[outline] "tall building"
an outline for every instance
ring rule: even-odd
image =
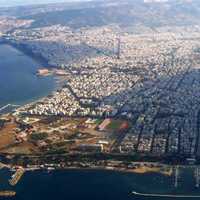
[[[121,38],[120,37],[116,40],[118,41],[117,48],[117,58],[120,59],[121,53]]]

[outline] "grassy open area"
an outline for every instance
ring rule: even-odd
[[[30,139],[33,141],[43,140],[47,138],[48,136],[48,134],[44,132],[40,133],[35,133],[30,136]]]
[[[97,125],[101,124],[103,120],[101,119],[96,119],[95,124]]]

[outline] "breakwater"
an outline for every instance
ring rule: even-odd
[[[9,109],[10,110],[11,109],[12,111],[12,108],[16,108],[21,106],[19,105],[11,104],[7,104],[7,105],[0,107],[0,114],[4,112],[5,110]]]
[[[132,194],[137,196],[152,197],[160,197],[175,198],[199,198],[200,200],[200,195],[186,195],[182,194],[184,195],[178,194],[157,194],[145,193],[141,193],[134,191],[133,190]]]

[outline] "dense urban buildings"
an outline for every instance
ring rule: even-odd
[[[85,151],[118,152],[122,154],[137,153],[157,155],[157,156],[178,154],[190,157],[194,155],[198,157],[200,153],[200,115],[199,104],[200,94],[199,90],[200,84],[200,43],[199,39],[200,31],[200,25],[193,23],[189,25],[181,24],[171,25],[171,21],[159,19],[163,24],[154,26],[146,26],[140,23],[129,26],[123,26],[115,21],[109,24],[93,25],[74,27],[73,20],[64,24],[36,25],[38,9],[34,10],[36,17],[32,19],[25,16],[17,18],[1,17],[0,24],[2,41],[8,43],[44,60],[47,64],[39,69],[39,75],[55,75],[62,79],[63,86],[48,96],[35,102],[16,109],[13,115],[17,121],[25,123],[28,129],[20,129],[15,136],[18,142],[28,141],[37,146],[50,148],[45,139],[63,142],[83,139],[84,142],[67,145],[66,151]],[[69,120],[74,119],[78,121],[73,132],[63,120]],[[29,138],[36,133],[41,134],[36,144]],[[57,118],[61,121],[56,125],[48,120]],[[82,133],[89,134],[86,138],[82,137]],[[152,6],[149,1],[142,4]],[[38,127],[40,120],[43,128]],[[48,126],[43,124],[46,119]],[[164,5],[169,6],[167,2],[163,2]],[[152,5],[158,6],[155,1]],[[3,31],[6,26],[7,32]],[[89,141],[87,137],[92,137]],[[64,135],[69,132],[68,136]],[[159,6],[163,3],[159,2]]]

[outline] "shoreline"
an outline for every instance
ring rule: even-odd
[[[38,62],[39,64],[43,65],[48,68],[50,68],[48,69],[52,68],[48,63],[48,62],[45,58],[38,54],[37,56],[35,53],[34,53],[28,48],[27,47],[27,46],[22,44],[18,44],[9,40],[7,40],[3,38],[4,39],[0,40],[0,45],[2,44],[9,45],[25,54],[27,56]]]
[[[52,176],[56,175],[57,173],[61,173],[63,174],[68,173],[72,174],[70,173],[104,173],[106,176],[106,173],[111,173],[108,171],[111,171],[116,176],[120,175],[127,176],[131,175],[131,174],[134,176],[133,177],[138,174],[129,172],[125,170],[115,170],[117,169],[112,170],[103,168],[87,168],[71,167],[67,167],[69,168],[53,169],[48,169],[46,168],[42,169],[38,168],[39,169],[24,168],[24,172],[26,173],[27,171],[27,176],[31,176],[36,173],[37,176],[43,175],[44,174]],[[149,193],[144,190],[145,191],[139,191],[141,190],[134,186],[127,192],[127,193],[134,196],[143,196],[148,198],[149,197],[167,197],[174,198],[178,197],[185,198],[199,198],[200,196],[197,192],[197,194],[193,193],[189,194],[190,195],[183,193],[186,191],[182,191],[182,194],[180,191],[174,192],[166,190],[167,191],[161,191],[164,193],[158,193],[160,192],[159,190],[154,193]],[[154,173],[151,173],[150,176],[154,176]],[[21,181],[21,177],[18,181],[19,182]],[[160,175],[164,176],[163,174]]]
[[[79,171],[77,170],[84,171],[97,171],[114,172],[119,173],[130,174],[145,175],[150,173],[163,175],[164,176],[171,176],[171,173],[170,175],[158,172],[148,171],[143,173],[139,173],[134,171],[121,168],[111,168],[113,169],[106,167],[97,167],[91,168],[87,167],[83,168],[79,167],[72,167],[56,168],[41,168],[37,167],[39,168],[24,168],[25,173],[28,172],[34,172],[45,171],[51,173],[49,172],[66,171],[70,170]]]
[[[55,169],[49,168],[51,169],[45,168],[24,168],[24,172],[31,172],[29,175],[33,175],[31,173],[35,173],[35,172],[39,174],[42,173],[49,173],[52,175],[51,173],[55,174],[58,172],[64,173],[68,171],[66,170],[72,170],[67,172],[71,173],[75,173],[80,171],[80,172],[84,173],[85,170],[87,174],[88,173],[92,172],[99,173],[105,173],[110,171],[112,172],[116,172],[116,175],[118,175],[118,173],[123,175],[123,174],[128,176],[129,175],[136,175],[139,173],[135,173],[125,170],[126,169],[121,169],[113,168],[115,169],[110,169],[103,167],[90,168],[86,167],[87,168],[75,167],[69,167],[65,168],[61,168]],[[167,197],[174,198],[178,197],[183,198],[199,198],[200,196],[200,195],[191,193],[191,196],[190,194],[188,195],[183,192],[183,193],[178,192],[172,193],[169,190],[169,194],[166,190],[166,193],[159,193],[159,190],[158,193],[146,193],[139,190],[139,191],[133,187],[130,192],[130,195],[138,196],[151,197]],[[155,173],[150,173],[151,176],[155,175],[153,174]],[[164,176],[166,175],[162,174],[160,175]],[[167,166],[169,165],[164,165]],[[144,175],[145,177],[145,174]],[[20,183],[20,180],[19,181]]]
[[[1,107],[0,108],[0,116],[1,114],[5,114],[11,112],[12,112],[13,109],[16,109],[22,105],[9,104],[7,104]],[[10,110],[11,111],[5,111],[6,109]],[[10,106],[10,109],[9,108]]]
[[[138,171],[142,166],[139,167],[135,169],[129,169],[121,167],[100,166],[86,167],[76,166],[60,167],[48,166],[43,167],[39,166],[34,166],[24,167],[22,168],[26,171],[24,172],[35,171],[39,171],[43,170],[48,171],[53,171],[70,170],[92,170],[93,171],[97,170],[118,172],[122,173],[139,174],[157,173],[166,176],[172,176],[173,172],[170,170],[169,169],[167,174],[167,170],[163,170],[163,168],[171,168],[174,166],[167,165],[163,165],[159,167],[154,167],[151,168],[150,166],[146,168],[146,171],[141,171],[143,172]],[[7,165],[8,166],[4,166],[12,171],[13,168]],[[154,169],[156,168],[156,170]]]
[[[62,78],[54,74],[50,75],[53,77],[55,83],[50,93],[45,95],[41,97],[34,97],[31,99],[23,101],[24,102],[17,103],[19,105],[15,106],[16,103],[10,103],[5,104],[0,107],[0,115],[4,114],[8,114],[13,112],[17,109],[19,109],[25,106],[31,105],[45,98],[52,93],[57,91],[57,90],[62,88],[63,84],[62,82],[63,82]],[[49,62],[42,57],[42,56],[34,54],[33,52],[24,45],[15,43],[11,41],[9,41],[3,38],[0,38],[0,45],[7,45],[12,47],[18,50],[24,54],[26,56],[27,56],[32,59],[38,63],[38,65],[41,65],[41,67],[45,67],[49,69],[57,69],[56,67],[52,67],[47,63]],[[7,110],[9,111],[4,111],[4,106],[5,108],[5,109],[9,107],[13,107]],[[36,76],[36,73],[35,74]]]

